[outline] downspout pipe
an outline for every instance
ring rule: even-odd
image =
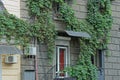
[[[37,53],[35,56],[35,73],[36,79],[34,80],[38,80],[38,64],[37,57]],[[37,49],[37,40],[38,39],[34,38],[34,45]]]

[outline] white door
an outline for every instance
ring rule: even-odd
[[[0,57],[0,80],[2,80],[2,63],[1,54]]]

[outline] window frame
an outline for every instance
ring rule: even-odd
[[[91,60],[93,64],[97,67],[98,75],[98,79],[96,80],[102,80],[100,79],[104,80],[105,76],[104,67],[104,50],[97,50],[96,54],[91,56]]]
[[[60,70],[60,49],[64,49],[65,51],[64,50],[65,54],[64,52],[65,58],[64,56],[65,60],[64,63],[65,61],[64,67],[67,67],[69,62],[68,61],[68,55],[70,55],[66,53],[68,53],[68,48],[64,46],[56,46],[57,50],[56,55],[56,62],[57,60],[56,65],[56,76],[59,77],[67,77],[68,75],[69,74],[65,73],[65,76],[60,76],[60,73],[62,73]],[[57,74],[58,74],[58,75],[57,76]]]
[[[60,3],[56,2],[53,2],[53,6],[52,4],[53,10],[53,19],[57,19],[57,20],[62,18],[61,14],[60,16],[60,10],[59,12],[60,8]],[[73,0],[64,0],[64,3],[68,3],[66,4],[71,5],[72,1]]]
[[[56,78],[57,76],[56,75],[56,63],[57,53],[56,55],[57,51],[57,46],[62,47],[67,47],[67,63],[68,65],[66,66],[70,66],[70,42],[71,38],[69,37],[59,36],[56,38],[55,45],[55,53],[53,61],[53,67],[54,65],[53,74],[53,78]],[[68,73],[67,76],[69,77]],[[58,75],[58,79],[59,77]]]

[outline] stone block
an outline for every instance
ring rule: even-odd
[[[119,25],[118,24],[114,24],[113,23],[112,28],[111,30],[115,31],[119,31]]]
[[[113,11],[112,14],[112,16],[116,17],[120,17],[119,13],[120,15],[120,12],[118,11]],[[119,8],[120,8],[120,7],[119,6]]]
[[[111,63],[105,63],[105,68],[110,68],[108,69],[112,68],[111,69],[113,68],[113,64]]]
[[[45,74],[38,74],[38,80],[53,80],[53,74],[47,74],[43,73]]]
[[[78,60],[78,54],[73,54],[75,53],[71,54],[70,59],[73,60]]]
[[[49,61],[50,63],[49,59],[45,58],[41,58],[43,59],[38,59],[38,65],[43,66],[50,66]]]
[[[81,5],[80,6],[80,10],[79,11],[83,12],[87,12],[87,6]]]
[[[106,60],[107,58],[107,62],[117,63],[118,61],[117,57],[107,57]]]
[[[108,73],[106,68],[104,71],[106,76]]]
[[[42,52],[44,51],[40,51],[39,53],[38,51],[37,58],[48,58],[47,53],[47,51]]]
[[[108,49],[110,50],[114,50],[119,51],[120,50],[120,46],[117,44],[108,44]]]
[[[117,32],[117,33],[118,36],[116,36],[120,38],[120,32]]]
[[[72,9],[76,10],[74,11],[79,11],[80,9],[79,5],[74,4],[73,6],[72,4]]]
[[[120,5],[117,5],[116,7],[116,11],[120,11]],[[120,15],[119,16],[120,18]]]
[[[113,69],[117,69],[115,70],[120,69],[120,63],[113,63]]]
[[[45,66],[38,66],[38,73],[40,74],[47,73],[51,74],[49,73],[53,73],[53,70],[55,70],[55,66],[54,68]]]
[[[87,0],[76,0],[76,2],[74,3],[79,4],[86,5],[87,4]]]
[[[120,43],[119,40],[119,38],[115,37],[111,37],[111,42],[112,44],[116,44],[116,45]]]
[[[119,17],[115,17],[115,15],[113,15],[113,24],[120,24],[120,18]]]
[[[117,37],[118,34],[117,33],[119,32],[115,31],[110,31],[110,36],[113,37]]]
[[[118,57],[119,59],[120,53],[119,51],[111,51],[111,56],[116,57]]]
[[[79,54],[80,52],[80,48],[76,47],[72,47],[71,49],[71,53]]]
[[[118,70],[112,69],[108,69],[107,73],[108,71],[108,74],[106,75],[113,76],[117,76],[118,74]]]
[[[113,76],[113,79],[111,80],[120,80],[120,76]]]
[[[117,6],[116,5],[112,5],[111,8],[114,12],[117,8]]]
[[[23,17],[29,18],[29,14],[27,10],[20,10],[20,16]]]
[[[86,18],[87,13],[83,12],[75,12],[75,16],[80,19],[81,18]]]
[[[40,45],[39,50],[41,52],[46,52],[47,50],[47,45]]]
[[[120,70],[118,70],[118,74],[120,77]]]
[[[35,64],[33,59],[29,59],[25,58],[27,59],[20,59],[22,60],[21,63],[21,64],[25,66],[34,65]]]
[[[74,60],[69,61],[71,62],[71,66],[73,66],[77,64],[77,62],[78,61]]]
[[[28,10],[28,8],[25,1],[21,1],[20,4],[20,9],[23,9]]]
[[[113,80],[112,77],[113,76],[105,76],[105,80]]]
[[[118,55],[117,61],[120,65],[120,57]]]

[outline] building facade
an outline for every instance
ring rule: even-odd
[[[16,54],[16,51],[14,55],[14,53],[10,53],[15,51],[12,49],[14,47],[10,46],[3,45],[7,43],[6,42],[5,39],[2,39],[0,42],[0,53],[1,51],[0,56],[0,80],[21,80],[21,74],[20,76],[21,72],[21,65],[20,54]],[[6,1],[6,0],[0,0],[0,8],[0,12],[6,8],[8,12],[15,15],[20,18],[20,1],[18,0],[11,1],[11,0]],[[12,61],[11,57],[14,57],[14,59],[12,62],[11,59]],[[10,49],[11,50],[6,50],[6,49]],[[1,2],[2,1],[2,4]],[[14,48],[15,50],[15,47]],[[9,52],[10,51],[12,52]]]
[[[70,32],[64,32],[66,33],[59,32],[57,39],[56,37],[55,46],[55,53],[53,53],[53,63],[51,64],[49,64],[49,60],[47,56],[47,48],[46,44],[41,43],[34,40],[35,41],[31,42],[31,46],[35,46],[36,48],[36,55],[31,55],[27,56],[23,55],[17,55],[18,62],[15,64],[5,64],[5,55],[2,55],[0,64],[0,77],[1,75],[0,80],[44,80],[52,80],[56,78],[57,77],[66,77],[69,75],[66,73],[61,72],[64,68],[71,65],[72,66],[76,63],[80,50],[79,46],[80,44],[78,40],[79,38],[83,37],[88,37],[86,36],[81,36],[78,38],[70,36],[69,33]],[[120,5],[120,1],[118,0],[113,0],[112,2],[111,0],[112,8],[113,24],[112,26],[110,38],[110,42],[108,46],[110,52],[109,56],[106,56],[106,53],[99,51],[99,54],[96,56],[94,61],[97,62],[99,68],[98,73],[98,80],[119,80],[120,78],[120,52],[119,54],[120,48],[120,26],[119,22],[120,16],[120,9],[119,11]],[[29,20],[28,9],[26,6],[26,0],[2,0],[5,7],[8,11],[10,13],[15,15],[20,18],[27,20]],[[71,5],[75,12],[75,16],[79,19],[85,19],[87,14],[87,10],[86,8],[87,4],[87,0],[76,0],[75,4],[71,4]],[[56,24],[55,24],[57,32],[58,31],[64,31],[65,24],[55,18],[53,18]],[[70,80],[76,80],[71,78]],[[64,64],[59,64],[62,63]]]

